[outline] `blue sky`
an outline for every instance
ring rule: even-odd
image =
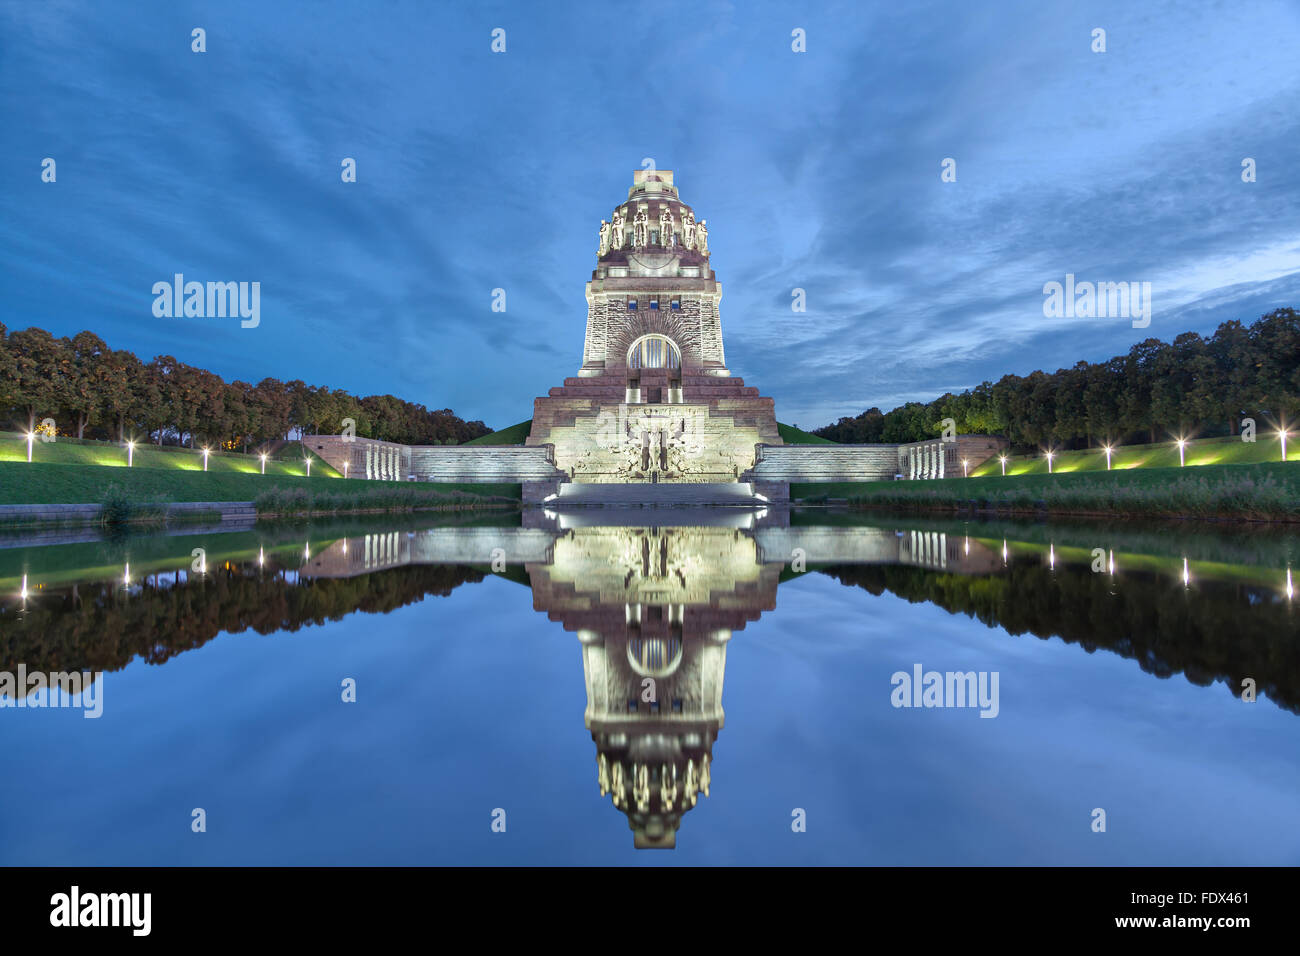
[[[808,426],[1001,377],[1108,357],[1151,335],[1166,338],[1300,302],[1300,6],[1294,3],[936,4],[549,3],[545,4],[57,2],[0,3],[0,322],[68,335],[86,327],[145,358],[165,353],[233,379],[295,378],[365,394],[385,391],[500,427],[531,416],[531,399],[578,370],[598,230],[646,156],[674,171],[683,198],[708,219],[729,367],[776,400],[779,419]],[[1147,330],[1121,319],[1043,318],[1043,284],[1069,272],[1081,279],[1152,282],[1155,314]],[[154,318],[152,284],[179,272],[198,280],[261,282],[261,325],[243,330],[236,319]],[[340,182],[341,158],[357,159],[358,182]],[[939,181],[943,158],[957,159],[957,182]],[[192,28],[207,30],[207,53],[191,52]],[[41,183],[42,158],[57,160],[57,182]],[[1256,159],[1258,182],[1241,182],[1242,158]],[[806,30],[807,53],[791,52],[792,29]],[[806,289],[807,312],[791,312],[793,288]],[[507,290],[507,312],[491,311],[493,288]],[[490,52],[495,27],[506,29],[506,53]],[[1107,53],[1090,50],[1095,27],[1106,29]]]

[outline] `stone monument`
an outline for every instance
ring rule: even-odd
[[[704,224],[680,199],[670,170],[637,170],[626,200],[612,212],[612,229],[601,226],[600,254],[586,290],[588,313],[582,365],[578,374],[536,401],[528,446],[550,446],[554,463],[570,483],[734,483],[756,465],[758,445],[781,446],[772,401],[731,375],[725,360],[719,310],[722,288],[711,268]],[[556,491],[558,483],[533,483],[524,489],[526,498],[540,501]],[[625,209],[633,211],[633,237],[629,248],[621,241]],[[673,222],[681,223],[681,242],[673,242]],[[649,228],[653,221],[659,227],[652,243]]]

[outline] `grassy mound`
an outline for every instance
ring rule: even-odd
[[[128,470],[128,448],[113,442],[83,441],[61,438],[50,443],[33,442],[32,464],[84,465]],[[205,473],[202,450],[145,444],[136,444],[129,471],[144,469],[191,473]],[[213,450],[208,459],[207,474],[240,474],[261,476],[262,466],[259,456]],[[266,464],[266,476],[306,476],[306,449],[299,441],[284,445]],[[27,444],[24,438],[13,433],[2,433],[0,437],[0,464],[9,462],[27,464]],[[339,474],[319,457],[312,455],[311,477],[335,477]]]
[[[778,431],[783,441],[788,444],[837,444],[827,439],[807,432],[790,425],[778,423]]]
[[[532,423],[531,419],[463,443],[467,445],[492,445],[496,446],[513,445],[523,445],[528,437]]]
[[[1281,441],[1272,431],[1258,434],[1256,442],[1243,442],[1238,436],[1187,441],[1183,453],[1186,467],[1213,465],[1258,464],[1281,461]],[[1174,441],[1164,443],[1117,446],[1111,456],[1112,471],[1157,468],[1179,468],[1179,450]],[[1057,475],[1083,471],[1106,471],[1106,456],[1101,448],[1061,452],[1053,456],[1052,473]],[[1048,475],[1046,458],[1040,455],[1008,457],[1007,476]],[[971,472],[972,477],[1001,476],[1001,464],[995,456]],[[1300,441],[1293,435],[1287,449],[1288,461],[1300,460]]]

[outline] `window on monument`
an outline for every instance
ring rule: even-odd
[[[676,671],[681,663],[683,646],[681,640],[673,638],[651,638],[643,639],[638,637],[629,640],[626,646],[627,659],[633,670],[642,676],[666,676]]]
[[[651,310],[659,310],[659,304],[657,299],[651,299],[649,305]]]
[[[637,299],[629,299],[627,305],[628,311],[635,311],[637,308]]]
[[[681,303],[679,299],[672,299],[671,302],[671,309],[676,310],[680,310],[681,306]]]
[[[629,369],[673,369],[681,367],[681,355],[676,345],[666,336],[658,334],[650,334],[637,339],[628,350],[627,365]]]
[[[659,245],[659,230],[650,230],[650,245]]]

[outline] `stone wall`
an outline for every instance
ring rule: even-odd
[[[892,480],[896,473],[899,446],[895,445],[809,445],[759,446],[758,461],[745,480],[791,482],[867,481]]]
[[[307,435],[302,438],[303,445],[348,478],[375,480],[406,480],[410,474],[410,446],[371,439],[337,435]]]
[[[898,445],[898,475],[907,480],[961,477],[1009,446],[1007,440],[998,436],[972,435],[960,435],[950,441],[934,440]]]
[[[348,440],[336,435],[309,435],[302,440],[309,449],[349,478],[485,483],[525,483],[527,501],[540,501],[557,491],[561,481],[711,483],[737,481],[752,482],[772,500],[784,500],[783,485],[792,482],[869,481],[961,477],[963,458],[968,472],[1007,447],[1006,440],[993,436],[957,436],[955,440],[896,444],[778,445],[771,400],[734,378],[693,378],[687,373],[683,391],[697,400],[678,404],[618,402],[616,392],[623,390],[606,377],[570,380],[536,403],[533,432],[526,446],[409,446],[360,438]],[[663,391],[652,372],[642,380],[646,390]]]
[[[421,446],[411,448],[412,470],[419,481],[506,482],[510,483],[559,479],[562,475],[552,463],[550,449],[545,447],[465,445],[455,446]]]
[[[989,573],[1000,565],[999,557],[984,544],[966,537],[935,531],[907,529],[899,533],[895,528],[839,527],[769,527],[754,532],[759,548],[759,560],[763,562],[789,562],[796,551],[803,553],[806,562],[820,564],[899,564],[970,573]]]
[[[949,442],[940,440],[903,444],[820,444],[769,446],[763,445],[758,448],[758,459],[753,469],[742,476],[743,480],[792,482],[883,481],[900,476],[904,479],[922,479],[963,476],[962,459],[967,461],[966,469],[971,471],[1007,446],[1006,440],[993,436],[970,436],[962,435]]]
[[[307,447],[341,473],[347,468],[347,477],[375,480],[410,480],[439,482],[518,483],[529,481],[556,480],[564,476],[552,465],[550,448],[544,447],[469,445],[447,446],[410,446],[361,438],[348,439],[338,435],[308,435],[302,440]]]

